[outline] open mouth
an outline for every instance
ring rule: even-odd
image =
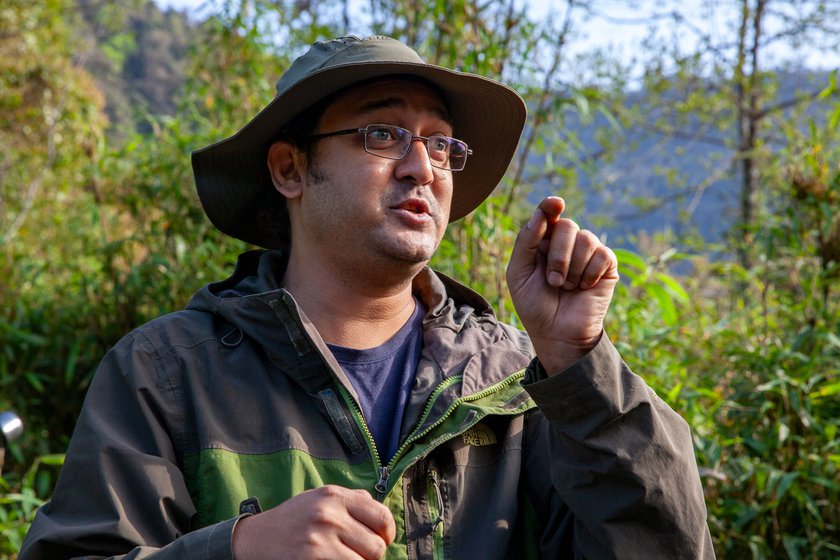
[[[398,209],[403,210],[416,214],[429,214],[429,208],[428,204],[424,201],[420,199],[410,199],[412,200],[405,201],[401,203],[394,208]]]

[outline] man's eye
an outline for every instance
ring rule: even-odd
[[[433,136],[429,138],[429,145],[431,150],[443,152],[447,151],[449,143],[445,137],[439,136]]]
[[[390,128],[375,128],[368,130],[367,134],[369,139],[380,142],[389,141],[394,140],[394,136]]]

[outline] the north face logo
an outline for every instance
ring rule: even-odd
[[[497,443],[497,439],[493,431],[487,426],[479,423],[470,428],[463,433],[463,440],[466,445],[477,446],[483,446],[495,444]]]

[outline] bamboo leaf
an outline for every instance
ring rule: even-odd
[[[690,299],[689,295],[681,285],[672,277],[664,273],[660,273],[655,277],[666,286],[668,290],[682,302],[687,303]]]
[[[623,267],[629,266],[643,272],[647,267],[647,265],[640,255],[625,249],[617,248],[612,250],[618,259],[620,272]]]
[[[656,299],[661,313],[663,323],[669,326],[675,325],[678,317],[677,310],[672,297],[660,284],[649,284],[645,286],[645,291]]]

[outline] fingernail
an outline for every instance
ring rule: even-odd
[[[548,280],[549,284],[556,287],[560,287],[564,283],[564,279],[563,275],[555,271],[551,271],[548,276]]]
[[[532,216],[526,226],[528,230],[529,229],[535,229],[540,220],[542,216],[542,211],[538,207]]]
[[[564,290],[569,291],[570,291],[576,288],[575,284],[570,281],[566,281],[562,286]]]

